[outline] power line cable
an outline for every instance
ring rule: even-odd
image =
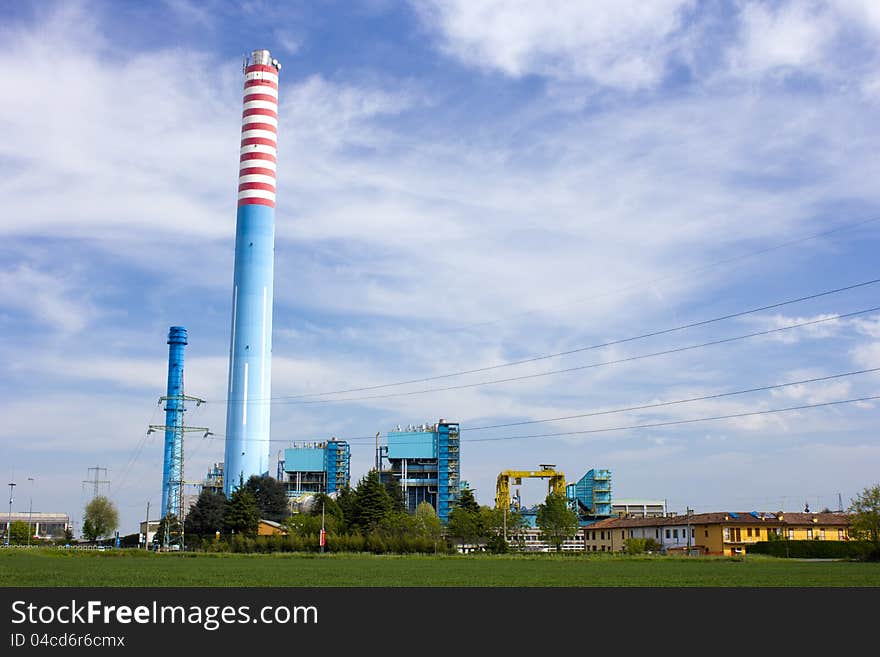
[[[865,374],[879,372],[880,368],[866,369],[769,385],[702,396],[600,411],[587,412],[580,414],[501,424],[471,427],[465,426],[460,426],[460,432],[476,431],[566,420],[622,413],[676,405],[698,401],[703,401],[777,389],[838,379]],[[337,439],[349,442],[375,440],[375,434],[368,436],[345,437]],[[270,439],[269,442],[277,442],[292,443],[298,441],[287,439]],[[213,438],[223,438],[223,434],[212,434]],[[406,444],[405,440],[398,444]]]
[[[773,246],[742,254],[704,265],[652,279],[644,279],[601,293],[561,304],[539,308],[495,319],[452,327],[438,332],[452,332],[496,324],[516,318],[535,314],[551,309],[584,303],[612,296],[641,287],[688,276],[728,264],[769,253],[798,244],[860,227],[872,223],[880,221],[880,217],[873,217],[865,220],[841,226],[822,232],[787,241]]]
[[[757,392],[761,392],[794,386],[839,379],[863,374],[879,372],[880,368],[866,369],[795,381],[740,390],[675,400],[633,406],[602,411],[597,411],[572,415],[491,425],[471,427],[461,427],[459,431],[481,431],[485,430],[576,419],[658,408],[699,401],[706,401]]]
[[[864,397],[773,409],[689,419],[595,429],[541,434],[470,439],[468,442],[491,442],[507,440],[514,440],[544,438],[591,434],[626,430],[654,428],[717,420],[732,419],[809,409],[861,402],[876,400],[880,399],[880,395]]]
[[[269,398],[270,401],[291,400],[367,391],[433,381],[448,378],[490,371],[574,354],[682,331],[722,321],[782,307],[880,283],[880,278],[850,285],[733,313],[625,338],[617,339],[601,343],[494,365],[420,378],[375,385],[288,396],[276,396]],[[215,403],[241,402],[241,399],[216,400]],[[266,401],[263,399],[253,399],[250,401]]]
[[[430,393],[472,388],[533,379],[635,361],[660,356],[673,354],[772,334],[794,329],[852,317],[880,310],[879,306],[844,314],[841,314],[742,335],[695,344],[644,354],[602,362],[543,372],[472,383],[402,392],[337,399],[307,400],[288,400],[274,399],[269,403],[300,405],[338,403],[411,396]]]

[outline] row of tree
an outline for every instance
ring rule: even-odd
[[[395,480],[382,480],[378,472],[372,470],[355,487],[343,489],[335,499],[323,494],[315,496],[306,512],[290,515],[283,486],[271,477],[252,477],[233,492],[229,499],[219,492],[204,490],[187,516],[184,528],[188,543],[203,543],[215,539],[217,535],[251,537],[256,534],[260,518],[280,521],[291,535],[302,537],[317,536],[323,527],[332,539],[370,550],[370,544],[404,544],[410,538],[437,551],[439,544],[447,539],[456,541],[462,548],[485,545],[491,552],[507,552],[512,544],[522,546],[525,521],[520,513],[482,506],[477,503],[471,490],[465,488],[451,513],[445,533],[433,507],[427,502],[420,503],[413,514],[407,512],[402,490]],[[562,495],[550,494],[538,509],[537,523],[545,540],[559,550],[565,540],[576,535],[579,522]],[[161,525],[157,540],[162,541],[165,529]]]
[[[267,476],[254,476],[239,485],[228,499],[220,492],[204,489],[186,518],[184,530],[189,545],[205,545],[215,540],[218,533],[226,540],[235,537],[239,541],[255,537],[261,518],[282,523],[290,535],[283,549],[297,549],[298,545],[312,545],[323,526],[333,544],[328,549],[383,551],[441,551],[447,548],[447,540],[456,542],[460,547],[483,546],[491,552],[507,552],[512,546],[523,547],[524,518],[520,513],[478,505],[471,490],[463,490],[444,531],[432,505],[422,502],[413,514],[407,513],[402,490],[394,480],[382,481],[377,471],[371,471],[352,489],[346,488],[334,499],[326,495],[316,495],[306,512],[291,515],[285,489],[279,481]],[[559,551],[565,540],[576,536],[578,519],[570,509],[564,496],[551,493],[538,508],[536,523],[545,541]],[[864,490],[852,503],[850,536],[873,546],[873,558],[880,558],[880,486],[875,485]],[[118,511],[108,498],[99,495],[86,506],[83,522],[83,536],[90,541],[111,535],[118,525]],[[163,542],[166,530],[173,536],[180,533],[180,525],[176,518],[162,519],[155,541]],[[26,543],[29,533],[26,523],[13,523],[10,533],[11,543]],[[660,549],[656,544],[632,542],[626,550],[635,553]],[[233,542],[223,542],[218,545],[234,549]]]

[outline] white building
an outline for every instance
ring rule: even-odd
[[[4,540],[9,530],[10,522],[22,522],[30,525],[32,532],[31,537],[37,539],[50,539],[63,537],[66,529],[71,529],[69,514],[63,513],[23,512],[13,512],[11,516],[7,513],[0,514],[0,526]]]
[[[662,517],[666,515],[666,504],[664,500],[659,500],[635,498],[618,498],[612,500],[611,511],[612,517]]]

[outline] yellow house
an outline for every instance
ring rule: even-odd
[[[849,516],[841,513],[797,513],[715,512],[697,514],[668,516],[661,518],[616,518],[599,521],[584,528],[584,549],[593,552],[623,552],[628,539],[654,539],[663,551],[669,553],[677,552],[722,555],[737,555],[746,553],[749,545],[762,541],[771,540],[771,536],[791,540],[848,540]]]
[[[773,536],[783,539],[794,540],[848,540],[849,517],[845,514],[835,513],[792,513],[762,514],[725,512],[727,513],[700,514],[691,517],[696,533],[695,541],[707,554],[732,555],[746,553],[749,545],[761,541],[771,540]]]

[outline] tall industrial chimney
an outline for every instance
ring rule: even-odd
[[[278,73],[281,67],[268,50],[255,50],[245,62],[244,103],[241,140],[235,254],[224,475],[224,490],[228,497],[241,480],[268,472],[270,419],[274,238]]]
[[[181,444],[182,432],[174,429],[183,426],[184,392],[184,351],[187,344],[187,331],[184,327],[170,326],[167,342],[169,346],[168,374],[165,412],[166,410],[162,490],[161,517],[165,518],[169,513],[180,519],[181,483],[180,469],[181,465]]]

